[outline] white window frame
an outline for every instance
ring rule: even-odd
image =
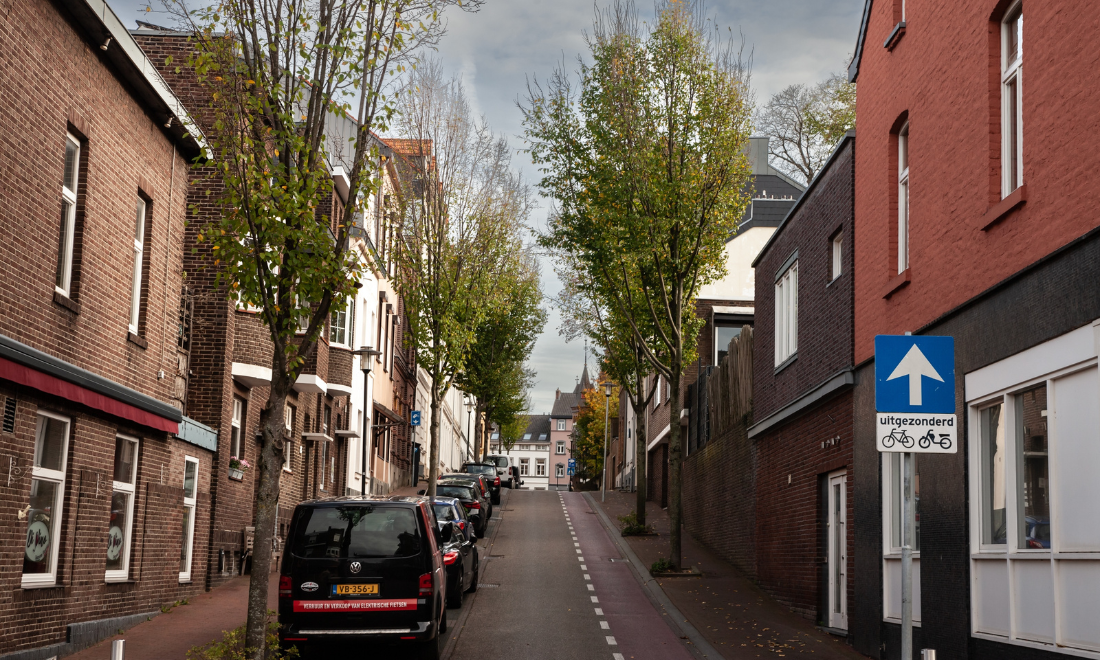
[[[63,243],[59,242],[58,271],[55,275],[55,291],[67,297],[71,297],[72,274],[76,211],[80,180],[81,143],[73,134],[66,133],[66,148],[71,144],[75,146],[76,150],[74,165],[73,181],[74,187],[70,188],[67,184],[66,178],[67,172],[63,172],[62,183],[62,214],[60,232]]]
[[[831,239],[831,260],[832,266],[831,281],[835,281],[839,276],[843,274],[843,230],[841,230]]]
[[[656,377],[656,382],[654,392],[654,409],[656,410],[659,406],[661,402],[662,377],[659,373]]]
[[[29,588],[55,585],[56,581],[60,542],[61,524],[63,516],[65,477],[67,470],[68,446],[71,433],[71,418],[43,410],[38,410],[37,417],[34,464],[32,464],[31,475],[32,480],[46,481],[58,485],[52,510],[53,516],[50,533],[52,542],[50,565],[52,570],[48,573],[22,575],[21,588]],[[45,428],[44,417],[65,423],[65,430],[60,471],[37,466],[40,445]]]
[[[233,407],[231,424],[230,445],[230,457],[240,459],[243,452],[243,412],[244,402],[239,397],[233,396]]]
[[[566,427],[566,420],[564,419],[557,420],[556,429],[558,431],[563,431],[567,430]]]
[[[186,570],[181,570],[179,574],[179,582],[190,582],[193,562],[194,536],[197,495],[200,462],[198,458],[185,455],[184,478],[183,484],[184,492],[184,508],[189,511],[186,535]],[[194,491],[189,498],[186,489],[186,469],[188,464],[194,464]]]
[[[287,403],[284,407],[284,424],[286,432],[286,437],[284,451],[284,459],[283,470],[286,472],[292,472],[292,454],[294,445],[293,440],[293,430],[295,411],[295,407]]]
[[[529,467],[530,459],[525,457],[519,459],[520,467],[520,472],[521,476],[529,476]]]
[[[354,332],[355,302],[354,298],[348,298],[347,304],[342,311],[333,311],[330,316],[329,341],[330,345],[352,348],[354,341]]]
[[[1002,173],[1002,198],[1006,197],[1023,184],[1022,129],[1022,1],[1016,1],[1006,12],[1001,24],[1001,90],[1002,112],[1001,123],[1002,149],[1001,153]],[[1010,48],[1013,29],[1018,25],[1019,29],[1016,54],[1010,62]],[[1014,20],[1019,15],[1019,24]]]
[[[320,490],[327,490],[326,485],[327,482],[325,478],[327,470],[327,466],[329,455],[329,451],[328,442],[322,441],[321,444],[322,453],[320,461],[321,475],[319,487]]]
[[[556,447],[555,451],[556,455],[566,455],[565,445],[565,441],[556,441]]]
[[[547,462],[545,458],[536,458],[535,463],[535,477],[543,477],[547,476]]]
[[[897,452],[881,452],[882,501],[883,610],[883,621],[900,623],[900,585],[896,594],[891,593],[890,577],[892,570],[900,572],[902,552],[900,545],[893,545],[893,530],[896,525],[900,534],[902,521],[895,518],[894,504],[892,497],[896,495],[901,503],[903,483],[903,465],[901,461],[902,454]],[[913,575],[913,624],[919,626],[921,621],[920,550],[918,545],[912,551]],[[892,461],[897,461],[899,479],[894,478]],[[919,461],[918,454],[911,454],[918,462],[915,466],[919,478]],[[897,616],[890,616],[891,608],[896,608]],[[889,601],[896,600],[896,606]]]
[[[798,261],[796,257],[775,279],[775,327],[774,340],[775,366],[779,366],[797,354],[798,320]]]
[[[897,272],[902,273],[909,268],[910,264],[910,177],[908,140],[910,127],[907,121],[898,134],[898,193],[897,202],[898,206],[897,261]]]
[[[110,582],[126,581],[129,576],[129,561],[131,553],[133,522],[133,516],[136,494],[136,482],[140,452],[140,439],[135,437],[123,434],[117,434],[116,439],[121,439],[134,444],[134,451],[130,483],[112,480],[112,497],[114,490],[127,494],[126,529],[122,530],[123,536],[123,544],[121,568],[105,571],[105,581]],[[113,461],[112,463],[112,478],[113,476]]]
[[[129,321],[129,331],[137,336],[139,329],[142,281],[143,277],[143,264],[147,202],[138,194],[137,201],[134,238],[133,242],[134,264],[132,278],[131,301]]]
[[[565,466],[559,463],[560,464],[556,464],[556,477],[565,477]]]

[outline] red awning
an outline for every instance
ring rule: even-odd
[[[144,426],[174,434],[178,433],[178,422],[157,415],[83,387],[0,357],[0,378],[78,403],[133,422]]]

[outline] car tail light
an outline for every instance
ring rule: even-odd
[[[431,572],[420,575],[419,582],[419,596],[429,596],[432,594],[433,580]]]
[[[494,485],[499,486],[500,486],[501,480],[499,476],[495,478],[495,482]]]
[[[460,529],[464,531],[465,527],[465,522],[463,521],[459,521],[458,524]]]
[[[443,560],[445,565],[451,565],[457,560],[458,556],[458,551],[449,551],[443,554]]]
[[[291,577],[286,575],[281,575],[279,583],[279,598],[288,598],[292,596],[292,584]]]
[[[479,502],[474,501],[470,504],[467,506],[471,509],[476,509],[480,510],[481,507]]]

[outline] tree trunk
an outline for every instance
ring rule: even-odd
[[[636,509],[637,524],[644,526],[646,522],[647,474],[647,425],[645,420],[646,406],[642,397],[644,390],[644,378],[640,373],[637,377],[637,389],[638,395],[632,405],[636,420],[635,436],[636,452],[635,460]]]
[[[249,657],[255,660],[264,660],[266,653],[266,634],[268,590],[280,486],[285,447],[284,410],[291,383],[285,375],[285,367],[276,355],[272,370],[273,378],[267,402],[260,414],[259,458],[256,467],[259,473],[253,523],[255,527],[249,592],[245,643]]]
[[[669,446],[669,511],[670,531],[669,558],[674,570],[679,570],[681,566],[681,481],[682,451],[680,419],[680,385],[683,355],[683,346],[680,301],[679,291],[675,291],[670,305],[673,318],[673,348],[671,355],[669,411],[670,421]]]
[[[438,383],[438,379],[433,377],[431,385],[430,424],[430,441],[428,481],[427,496],[434,498],[436,494],[437,476],[438,478],[440,421],[439,417],[441,402],[441,395]]]

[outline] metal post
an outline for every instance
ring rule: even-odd
[[[603,460],[601,486],[601,502],[605,502],[606,494],[606,487],[607,469],[606,471],[607,446],[609,427],[609,405],[611,385],[608,383],[605,390],[605,434],[603,446]]]
[[[913,651],[912,634],[913,630],[912,613],[912,555],[915,533],[915,508],[913,499],[914,465],[914,454],[906,451],[902,456],[904,476],[903,481],[902,574],[902,600],[901,659],[911,660]]]
[[[125,640],[113,640],[111,646],[111,660],[124,660],[124,650]]]

